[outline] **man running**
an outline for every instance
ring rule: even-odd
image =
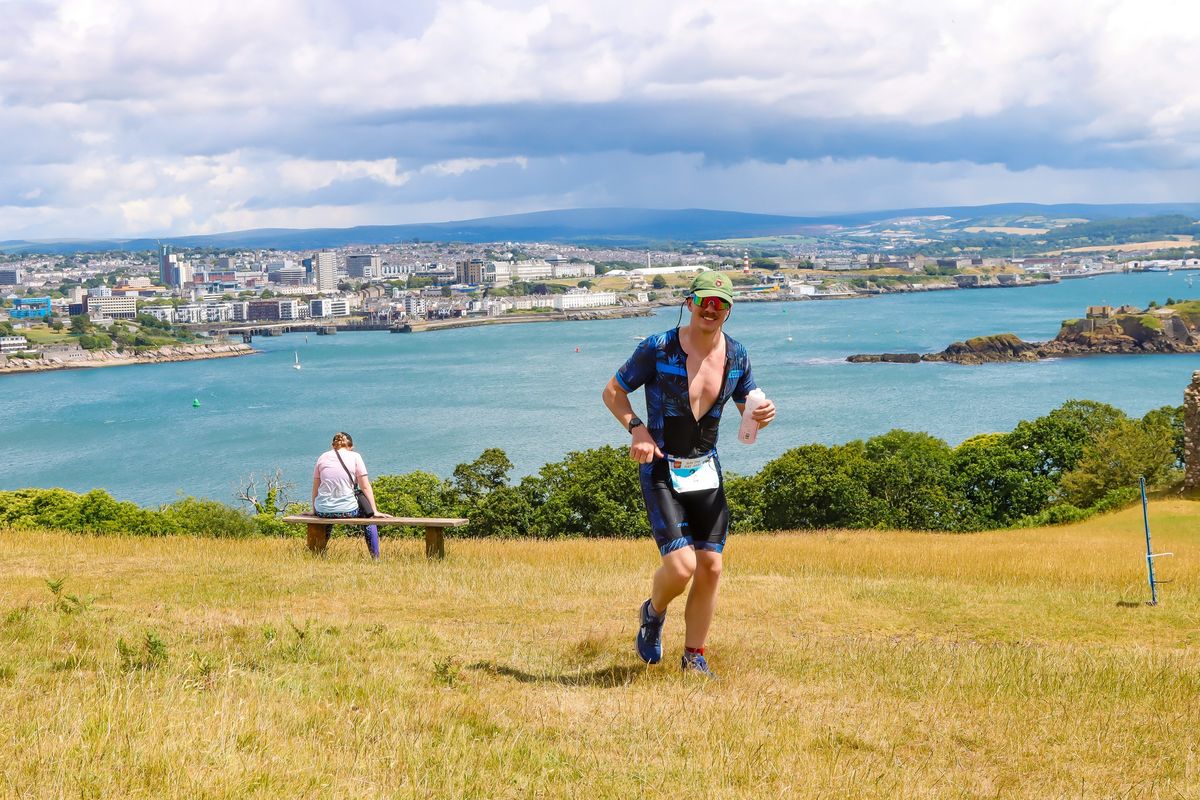
[[[641,606],[636,648],[642,659],[654,665],[662,658],[661,633],[668,605],[692,583],[685,607],[685,646],[681,669],[714,678],[703,654],[714,610],[730,518],[716,448],[721,411],[731,397],[741,412],[748,392],[756,387],[745,348],[721,331],[732,309],[732,283],[725,274],[708,270],[695,277],[685,303],[691,318],[687,325],[645,338],[604,389],[602,400],[631,435],[630,458],[640,463],[640,484],[662,563],[653,578],[652,595]],[[647,417],[645,423],[634,414],[628,395],[645,385]],[[768,401],[754,411],[753,418],[764,427],[775,417],[775,406]]]

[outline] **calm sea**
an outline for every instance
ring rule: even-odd
[[[281,468],[302,499],[307,499],[313,461],[339,429],[351,432],[373,475],[424,469],[443,476],[487,447],[503,447],[522,475],[573,450],[627,442],[627,437],[600,403],[601,387],[644,335],[675,325],[676,310],[662,310],[653,319],[498,326],[412,335],[371,332],[322,337],[299,334],[254,340],[262,354],[232,359],[0,377],[0,489],[58,486],[81,492],[98,486],[142,505],[169,501],[184,493],[232,502],[234,487],[247,475]],[[952,291],[841,301],[746,304],[736,307],[726,330],[748,346],[758,382],[779,407],[779,420],[748,447],[735,442],[736,412],[725,416],[722,457],[726,469],[749,473],[790,447],[812,442],[837,443],[899,428],[929,432],[954,444],[976,433],[1007,430],[1074,397],[1105,401],[1137,416],[1160,405],[1179,404],[1200,355],[1120,356],[970,367],[939,364],[848,364],[843,358],[858,352],[928,352],[975,335],[1012,331],[1026,339],[1051,339],[1064,318],[1081,316],[1087,304],[1139,304],[1193,295],[1182,272],[1097,277],[1041,287]],[[297,353],[304,368],[291,368]]]

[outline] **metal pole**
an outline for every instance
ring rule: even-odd
[[[1145,477],[1139,478],[1142,504],[1146,543],[1146,558],[1148,573],[1148,578],[1151,594],[1150,606],[1157,605],[1156,579],[1155,580],[1150,528],[1148,521],[1148,507],[1145,484]]]

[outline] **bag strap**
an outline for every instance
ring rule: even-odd
[[[336,447],[334,450],[336,456],[344,470],[347,474],[355,491],[358,491],[358,485],[355,477],[346,466],[340,455]]]

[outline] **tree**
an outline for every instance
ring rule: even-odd
[[[94,327],[87,315],[79,314],[70,317],[71,327],[71,333],[78,335],[87,333]]]
[[[1128,418],[1121,410],[1107,404],[1083,400],[1071,400],[1037,420],[1020,422],[1009,435],[1011,445],[1016,449],[1026,451],[1032,455],[1032,464],[1035,474],[1044,475],[1057,479],[1064,473],[1073,469],[1083,456],[1084,448],[1102,432]]]
[[[498,448],[487,448],[472,462],[456,465],[449,487],[456,505],[467,507],[475,504],[486,495],[506,485],[508,473],[514,467],[503,450]]]
[[[530,534],[550,538],[578,535],[589,536],[637,537],[650,534],[638,479],[638,465],[627,457],[627,449],[608,446],[602,448],[569,453],[563,461],[545,465],[536,476],[529,476],[522,480],[520,488],[529,498],[534,511]]]
[[[945,442],[926,433],[897,430],[868,439],[865,448],[866,467],[864,477],[877,514],[875,525],[907,529],[952,530],[973,527],[961,496],[954,491],[951,462],[951,450]]]
[[[965,498],[981,527],[1003,527],[1015,524],[1021,519],[1041,512],[1051,501],[1057,490],[1054,479],[1035,471],[1034,456],[1028,451],[1015,449],[1007,434],[992,433],[975,436],[959,445],[953,452],[952,465],[957,491]]]
[[[1172,451],[1175,457],[1175,467],[1182,469],[1185,464],[1184,433],[1184,406],[1164,406],[1147,412],[1142,419],[1143,424],[1161,424],[1170,429],[1173,438]]]
[[[447,488],[440,478],[428,472],[419,470],[399,475],[385,475],[377,477],[371,484],[379,510],[397,516],[417,517],[426,516],[445,516],[448,511],[446,500]]]
[[[1144,478],[1149,486],[1163,486],[1170,480],[1175,462],[1174,439],[1169,425],[1159,420],[1148,423],[1126,419],[1103,431],[1085,447],[1083,454],[1075,468],[1063,475],[1061,483],[1064,497],[1067,501],[1081,508],[1092,506],[1110,492],[1121,489],[1129,490],[1138,486],[1139,478]]]
[[[860,440],[843,445],[830,447],[816,444],[793,448],[765,465],[757,477],[761,485],[761,511],[763,527],[769,530],[844,527],[869,527],[872,523],[871,500],[862,478],[865,467],[865,447]]]
[[[651,283],[652,288],[659,290],[665,289],[668,285],[666,279],[661,275],[655,275]]]

